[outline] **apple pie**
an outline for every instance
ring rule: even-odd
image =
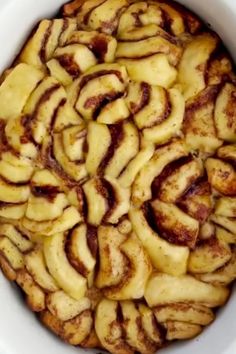
[[[43,19],[33,31],[12,66],[2,74],[0,84],[0,267],[7,278],[16,283],[25,295],[27,304],[38,316],[42,323],[69,344],[86,348],[99,348],[113,354],[152,354],[173,341],[194,338],[215,319],[216,310],[228,301],[232,283],[236,278],[236,79],[231,58],[217,34],[212,31],[195,15],[177,3],[163,0],[75,0],[65,5],[56,19]]]

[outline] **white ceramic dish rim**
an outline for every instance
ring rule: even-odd
[[[77,348],[71,347],[63,343],[52,335],[37,322],[33,314],[27,309],[14,286],[6,281],[0,273],[0,354],[50,354],[97,353],[100,351],[87,351]],[[41,0],[37,1],[29,0],[0,0],[0,41],[2,50],[0,56],[0,70],[2,71],[12,60],[18,52],[25,39],[39,19],[45,17],[49,17],[56,13],[65,0]],[[199,337],[192,341],[173,346],[159,352],[165,354],[214,354],[236,354],[236,292],[235,290],[229,302],[225,308],[221,310],[215,323],[211,326]],[[232,34],[236,32],[236,4],[235,0],[181,0],[179,1],[192,9],[208,22],[222,37],[227,46],[236,60],[236,41]]]

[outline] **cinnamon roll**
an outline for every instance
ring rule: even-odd
[[[231,284],[236,278],[236,78],[232,61],[218,35],[207,28],[197,16],[177,3],[169,1],[113,0],[75,0],[65,5],[57,19],[43,19],[33,31],[14,63],[2,74],[0,82],[0,267],[7,278],[16,283],[25,295],[27,305],[36,313],[44,325],[67,343],[84,348],[98,348],[113,354],[151,354],[174,341],[189,339],[198,335],[215,320],[215,309],[225,305],[230,295]]]

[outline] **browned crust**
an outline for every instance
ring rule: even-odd
[[[70,17],[75,16],[78,11],[83,4],[86,0],[75,0],[65,4],[62,9],[62,15],[64,16],[68,16]]]
[[[17,276],[17,275],[16,271],[12,268],[10,264],[1,252],[0,253],[0,267],[2,271],[6,278],[10,281],[15,281]]]
[[[177,202],[178,206],[201,223],[206,222],[212,212],[212,208],[207,203],[201,202],[201,197],[209,200],[212,195],[210,185],[206,180],[199,180],[191,186]],[[109,210],[103,219],[104,224],[116,205],[116,196],[111,184],[103,178],[104,170],[114,155],[115,151],[122,143],[124,136],[123,125],[120,123],[109,127],[112,142],[105,156],[98,169],[100,181],[97,186],[98,192],[106,198]],[[74,345],[73,333],[68,335],[66,325],[78,326],[78,330],[82,320],[79,316],[70,321],[61,321],[46,309],[47,303],[36,304],[28,294],[25,299],[32,311],[39,312],[41,321],[56,334],[69,343]],[[78,182],[72,181],[56,160],[53,154],[52,146],[50,144],[41,155],[41,159],[36,161],[37,167],[47,167],[51,169],[63,179],[67,190],[71,187],[76,187],[79,203],[79,209],[86,220],[86,200]],[[185,116],[184,127],[190,126],[192,117],[198,110],[210,103],[214,103],[217,96],[224,82],[233,82],[232,73],[226,75],[219,78],[219,83],[212,85],[188,102]],[[171,243],[179,245],[186,245],[190,248],[195,247],[192,241],[193,235],[188,235],[188,230],[182,228],[169,231],[160,227],[162,215],[155,216],[149,211],[149,206],[145,204],[144,208],[149,222],[154,230],[160,231],[160,235]],[[97,305],[106,293],[121,289],[129,280],[134,270],[127,259],[123,278],[119,285],[104,289],[103,293],[97,289],[89,289],[86,295],[92,302],[91,311],[87,310],[82,314],[92,319]],[[28,116],[22,116],[21,123],[25,131],[20,140],[23,145],[33,141],[31,127],[39,112],[41,105],[51,97],[60,86],[59,84],[51,87],[40,97],[32,115]],[[169,4],[177,10],[183,18],[185,27],[191,34],[196,34],[206,30],[205,25],[193,14],[184,7],[169,0],[163,0],[159,2]],[[194,158],[190,155],[168,165],[154,181],[152,185],[152,198],[160,197],[160,187],[164,180],[176,169]],[[94,108],[94,119],[96,119],[102,107],[106,104],[126,94],[117,94],[112,91],[104,95],[90,97],[85,103],[85,108]],[[23,289],[27,270],[15,271],[0,251],[0,267],[7,278],[12,281],[16,280]],[[87,47],[93,51],[99,62],[103,62],[108,49],[108,41],[105,34],[99,32]],[[167,11],[161,8],[163,20],[161,26],[169,32],[160,31],[160,36],[177,45],[184,46],[184,39],[174,37],[171,29],[172,21]],[[75,17],[86,0],[75,0],[63,6],[63,15],[68,17],[64,19],[62,34],[68,27],[69,17]],[[34,196],[48,198],[52,203],[60,189],[49,185],[37,186],[31,183],[31,191]],[[87,271],[82,263],[78,261],[71,248],[72,238],[69,232],[64,235],[67,240],[65,247],[68,258],[73,267],[82,275],[87,276]],[[116,348],[121,354],[134,353],[134,349],[127,344],[125,334],[125,323],[118,309],[117,320],[111,324],[111,329],[117,325],[122,327],[122,343],[117,344]],[[131,106],[132,115],[138,113],[143,107],[149,103],[151,86],[142,81],[141,86],[141,97],[140,102],[134,102]],[[57,57],[59,62],[74,79],[81,74],[79,66],[74,61],[70,54]],[[87,235],[88,246],[94,258],[97,258],[96,273],[99,265],[97,231],[95,227],[88,226]],[[92,79],[105,75],[115,74],[123,84],[124,81],[120,72],[115,70],[103,70],[83,77],[78,88],[78,93]],[[147,349],[148,354],[153,353],[158,346],[150,340],[142,327],[141,319],[139,317],[136,323],[139,330],[139,339]],[[221,57],[219,53],[214,52],[206,65],[199,66],[198,71],[204,71],[207,85],[210,75],[214,76],[219,64],[213,65],[212,61]],[[103,348],[92,325],[91,331],[79,345],[86,348]],[[6,122],[0,119],[0,153],[10,151],[16,156],[20,155],[9,146],[5,133]],[[120,16],[126,7],[117,11],[113,19],[103,22],[100,29],[110,34],[115,33]],[[46,61],[46,52],[48,41],[54,29],[52,20],[44,35],[38,55],[43,63]],[[225,111],[229,118],[228,125],[232,130],[234,122],[234,108],[236,104],[236,95],[232,94]],[[200,241],[198,245],[209,245],[217,257],[221,250],[217,238],[213,237],[208,240]],[[50,128],[52,129],[60,107],[65,105],[67,99],[62,99],[60,103],[54,112]],[[167,105],[164,115],[156,120],[155,124],[159,124],[170,115],[171,107]],[[83,17],[84,25],[88,24],[89,18],[96,6]],[[186,304],[172,304],[177,310],[179,305],[183,311],[187,311]],[[142,25],[138,14],[132,14],[136,21],[137,26]],[[45,294],[32,277],[32,284]],[[228,176],[227,172],[222,172],[222,179],[227,180]],[[0,206],[18,205],[0,202]],[[190,203],[195,203],[195,212],[190,207]],[[169,325],[174,328],[175,323],[170,321]],[[228,193],[235,195],[235,188]],[[144,303],[144,299],[139,299],[137,303]],[[153,315],[153,322],[157,327],[157,323]],[[86,155],[87,149],[85,142],[84,149]],[[130,0],[130,4],[135,2]],[[8,69],[5,74],[9,73]]]

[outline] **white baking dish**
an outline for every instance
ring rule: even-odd
[[[16,289],[4,279],[0,273],[0,354],[56,354],[91,353],[93,352],[67,346],[51,334],[38,323],[33,314],[28,311]],[[65,0],[0,0],[0,43],[1,47],[0,56],[0,70],[9,65],[34,25],[41,17],[49,17],[56,13]],[[195,340],[170,347],[161,351],[164,354],[236,354],[236,290],[226,307],[221,311],[214,324],[209,327],[202,335]],[[236,41],[235,37],[236,29],[236,0],[182,0],[181,2],[196,12],[203,18],[220,34],[236,60]]]

